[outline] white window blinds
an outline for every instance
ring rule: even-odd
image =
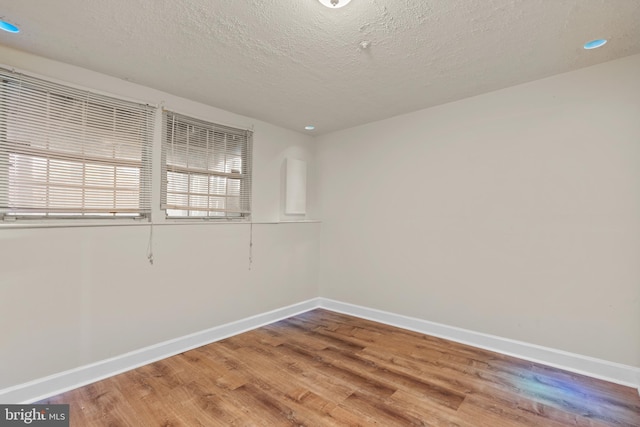
[[[202,121],[166,111],[164,115],[162,166],[163,179],[161,196],[162,206],[168,217],[225,218],[238,218],[250,216],[251,196],[252,132]]]
[[[154,108],[93,93],[38,79],[0,68],[0,217],[130,217],[146,216],[150,213],[151,185],[151,152]]]

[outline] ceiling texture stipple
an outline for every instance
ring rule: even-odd
[[[511,86],[640,52],[640,0],[355,0],[341,9],[329,9],[316,0],[66,0],[62,2],[35,0],[0,0],[0,15],[21,26],[20,35],[0,34],[0,44],[107,74],[301,132],[307,123],[315,123],[318,135]],[[598,38],[606,38],[610,42],[600,50],[584,51],[583,43]]]

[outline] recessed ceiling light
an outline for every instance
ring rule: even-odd
[[[348,4],[351,0],[319,0],[321,3],[327,7],[332,8],[339,8],[344,6]]]
[[[20,31],[18,27],[8,22],[0,20],[0,29],[11,33],[17,33]]]
[[[307,125],[306,127],[305,125],[305,130],[306,130],[310,131],[315,130],[315,126],[313,125]]]
[[[602,46],[607,43],[607,39],[598,39],[590,41],[584,44],[584,49],[588,50],[598,48]]]

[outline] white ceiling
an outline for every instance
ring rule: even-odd
[[[22,27],[19,35],[0,32],[1,44],[166,91],[170,93],[300,131],[308,124],[316,124],[316,134],[345,128],[483,93],[633,54],[640,53],[640,0],[354,0],[343,8],[330,10],[313,0],[0,0],[0,16]],[[610,39],[605,47],[587,52],[581,45],[594,38]],[[363,41],[371,44],[365,50],[360,46]]]

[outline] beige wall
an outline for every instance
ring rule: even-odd
[[[0,47],[0,63],[108,93],[132,98],[221,123],[254,128],[254,222],[254,264],[248,271],[248,224],[184,225],[165,223],[156,207],[154,234],[155,265],[145,260],[150,228],[146,225],[84,228],[22,229],[0,226],[0,389],[318,296],[327,297],[640,367],[640,96],[640,55],[540,81],[316,138],[284,129],[93,72]],[[275,224],[289,218],[283,213],[282,190],[283,161],[288,155],[309,162],[308,218],[322,218],[324,224]]]
[[[151,267],[146,257],[150,229],[148,225],[16,229],[0,224],[0,389],[121,354],[164,341],[309,299],[317,296],[318,223],[276,224],[278,220],[289,219],[283,212],[281,172],[285,157],[292,156],[310,163],[308,219],[313,217],[316,203],[313,178],[315,153],[311,137],[86,70],[0,47],[0,63],[74,84],[166,107],[182,113],[227,124],[255,128],[254,147],[253,220],[260,223],[253,225],[253,265],[249,272],[249,224],[215,224],[183,225],[164,222],[159,203],[155,203],[153,241],[155,263]],[[154,200],[160,200],[157,188]]]
[[[640,55],[343,131],[317,138],[322,219],[320,281],[321,295],[325,297],[640,367]]]

